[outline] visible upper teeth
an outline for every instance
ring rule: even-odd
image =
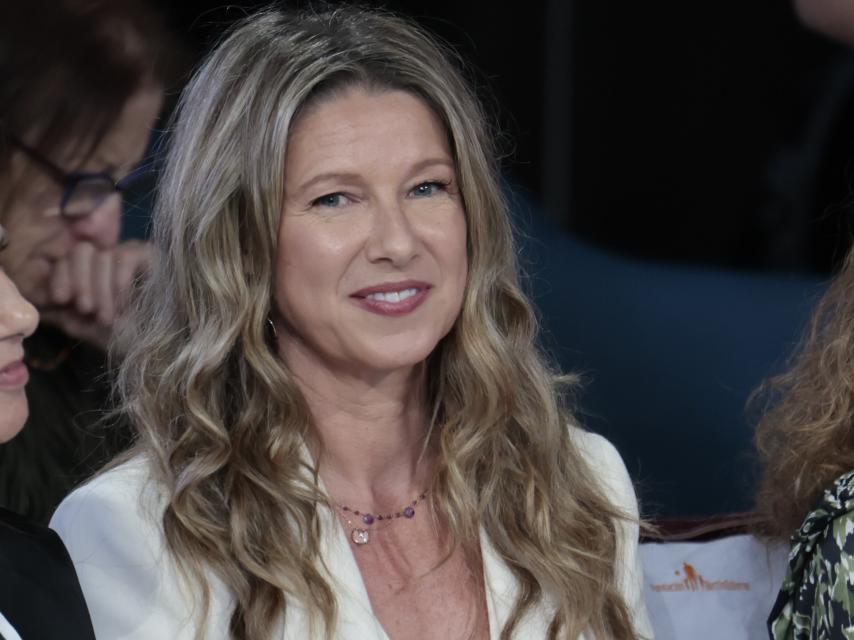
[[[415,288],[409,288],[401,291],[371,293],[366,297],[369,299],[396,303],[406,299],[414,295],[419,291]]]

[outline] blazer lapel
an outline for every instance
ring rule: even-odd
[[[519,585],[514,575],[483,529],[480,530],[480,542],[491,640],[499,640],[502,631],[510,616],[519,593]],[[514,638],[529,640],[547,637],[548,627],[552,617],[551,607],[542,603],[530,609],[517,625],[513,635]]]
[[[509,568],[493,545],[483,529],[480,530],[480,542],[483,567],[485,591],[491,640],[498,640],[501,631],[508,620],[518,593],[518,588],[515,578]]]
[[[322,540],[321,555],[326,564],[326,568],[337,597],[339,606],[339,622],[338,633],[341,638],[358,638],[368,640],[388,640],[386,633],[373,613],[366,587],[344,530],[333,513],[327,508],[323,508],[322,518]]]
[[[318,506],[321,532],[320,555],[330,584],[336,597],[338,606],[338,621],[335,637],[348,640],[352,638],[363,640],[390,640],[372,610],[368,593],[345,532],[334,513],[326,506]],[[289,620],[285,626],[284,640],[303,640],[311,636],[307,613],[303,610],[288,613]],[[308,449],[305,445],[302,450],[306,460],[312,460]],[[326,492],[322,479],[318,478],[319,488]]]

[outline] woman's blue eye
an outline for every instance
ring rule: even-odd
[[[430,182],[425,182],[418,185],[412,189],[412,194],[419,197],[427,197],[435,195],[438,192],[446,188],[448,184],[438,181],[428,181]]]
[[[341,206],[344,202],[344,196],[340,193],[334,193],[321,196],[312,201],[312,206],[335,207]]]

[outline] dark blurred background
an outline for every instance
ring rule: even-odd
[[[413,16],[462,52],[480,71],[510,141],[506,165],[509,179],[526,190],[552,220],[595,243],[631,256],[747,268],[828,272],[840,257],[850,237],[849,210],[852,144],[846,135],[854,127],[847,108],[854,94],[854,60],[846,49],[809,32],[798,23],[789,2],[762,0],[746,3],[630,2],[626,0],[543,0],[531,2],[420,2],[397,0],[383,6]],[[195,56],[202,54],[231,21],[266,3],[156,0]]]
[[[804,28],[787,1],[767,0],[739,3],[632,2],[628,0],[544,0],[521,3],[396,1],[382,5],[413,17],[460,51],[480,72],[479,85],[495,111],[506,136],[506,179],[514,189],[519,225],[527,232],[521,247],[530,290],[543,318],[544,342],[561,369],[582,372],[586,381],[578,412],[585,425],[605,434],[618,446],[639,486],[645,511],[650,515],[695,516],[749,509],[757,467],[751,445],[754,416],[745,410],[750,392],[785,363],[823,286],[845,253],[852,237],[854,129],[854,54]],[[153,0],[164,11],[173,29],[184,39],[191,60],[198,59],[234,20],[267,3]]]

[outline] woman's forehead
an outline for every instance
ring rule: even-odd
[[[327,170],[349,170],[374,164],[397,163],[403,165],[411,165],[429,160],[453,162],[444,126],[423,100],[407,92],[391,91],[370,93],[364,90],[354,90],[318,104],[309,112],[305,113],[292,129],[288,144],[286,167],[293,177],[299,179],[299,173],[316,171],[321,164]]]

